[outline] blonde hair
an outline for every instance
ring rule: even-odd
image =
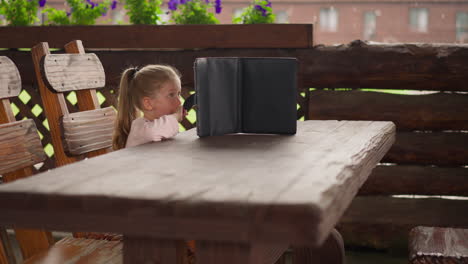
[[[162,65],[148,65],[140,69],[135,67],[126,69],[123,73],[120,82],[120,87],[118,99],[117,116],[113,138],[113,149],[116,150],[124,148],[130,131],[132,121],[138,117],[142,109],[141,102],[143,97],[152,97],[156,91],[158,91],[164,83],[171,80],[173,81],[180,80],[180,74],[176,69],[170,66]]]

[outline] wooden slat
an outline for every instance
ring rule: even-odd
[[[57,92],[74,91],[78,90],[102,88],[105,84],[105,75],[103,67],[98,57],[92,53],[86,54],[49,54],[44,57],[41,67],[42,72],[48,86],[50,88]]]
[[[468,202],[464,200],[432,199],[414,199],[373,196],[364,197],[360,196],[355,198],[350,206],[341,219],[337,227],[343,237],[346,245],[361,246],[384,249],[394,247],[392,248],[408,249],[408,235],[410,230],[415,227],[421,225],[428,226],[468,228]]]
[[[419,95],[406,95],[372,92],[350,91],[325,91],[317,90],[310,92],[309,109],[309,118],[316,120],[370,120],[393,121],[396,125],[398,131],[419,130],[468,130],[468,94],[443,93]]]
[[[72,264],[85,263],[98,263],[119,264],[123,264],[122,255],[122,242],[116,241],[110,241],[77,238],[67,237],[57,242],[50,250],[49,250],[35,256],[25,261],[24,264],[68,263]]]
[[[429,195],[441,195],[464,196],[468,196],[468,168],[459,167],[457,168],[449,168],[425,166],[378,166],[374,169],[369,177],[359,191],[359,195],[383,195],[406,194]]]
[[[21,90],[21,78],[18,70],[16,66],[9,58],[4,56],[0,56],[0,99],[5,98],[14,97],[18,96]]]
[[[116,26],[108,25],[79,26],[21,27],[0,27],[1,48],[25,48],[30,47],[41,41],[48,41],[51,47],[61,48],[72,39],[81,39],[88,48],[193,48],[306,48],[312,46],[312,24],[259,24],[257,25],[166,25],[162,26],[150,25],[120,25]],[[16,35],[20,30],[22,37]]]
[[[32,120],[27,119],[22,121],[0,125],[0,174],[9,172],[39,163],[45,159],[45,154],[39,138],[35,124]]]
[[[468,263],[468,229],[446,228],[426,227],[420,226],[411,230],[409,237],[410,263],[413,264],[431,264],[435,263],[442,264],[461,264]]]
[[[420,133],[402,132],[397,134],[395,143],[387,154],[381,161],[384,162],[402,164],[438,165],[443,166],[462,166],[468,164],[468,133],[444,133],[440,132],[430,133]]]
[[[62,121],[66,151],[74,155],[80,155],[95,150],[111,147],[112,145],[112,135],[114,128],[114,123],[116,116],[115,110],[111,107],[106,108],[79,112],[64,116]]]

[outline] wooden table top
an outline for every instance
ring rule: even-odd
[[[198,138],[194,129],[177,135],[174,139],[125,149],[62,167],[25,179],[0,186],[0,224],[56,230],[114,232],[135,236],[146,236],[171,239],[198,239],[205,240],[282,242],[288,241],[292,244],[318,246],[323,242],[344,212],[372,170],[395,141],[395,125],[389,122],[353,121],[307,121],[298,123],[297,134],[292,136],[239,134],[214,137]]]

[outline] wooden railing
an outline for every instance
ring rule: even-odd
[[[397,141],[382,162],[386,164],[376,168],[339,226],[347,242],[356,245],[386,248],[404,244],[410,228],[417,224],[440,226],[468,227],[468,203],[463,200],[400,199],[389,196],[397,194],[443,195],[468,196],[468,111],[468,45],[418,45],[414,44],[370,45],[357,41],[348,45],[295,48],[217,48],[174,50],[104,50],[90,49],[86,52],[95,52],[102,61],[107,77],[106,88],[101,90],[104,99],[103,106],[115,105],[115,97],[118,91],[119,76],[124,69],[130,66],[160,63],[173,65],[182,72],[183,95],[187,96],[193,88],[193,63],[196,57],[228,57],[232,56],[255,57],[297,57],[300,63],[298,95],[298,118],[314,119],[363,120],[391,120],[397,125]],[[43,136],[42,143],[46,146],[50,141],[43,114],[34,115],[34,107],[41,104],[37,91],[30,54],[26,51],[6,50],[0,53],[11,58],[17,64],[23,79],[23,87],[31,96],[30,101],[12,100],[19,109],[17,120],[26,117],[33,118]],[[360,88],[390,89],[403,91],[403,95],[365,91]],[[412,95],[403,90],[417,90],[432,91],[437,93]],[[195,126],[192,121],[185,119],[182,126],[189,128]],[[51,159],[41,169],[53,168]]]

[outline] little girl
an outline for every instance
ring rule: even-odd
[[[134,146],[154,141],[159,141],[173,137],[179,132],[179,123],[185,113],[182,108],[180,99],[181,85],[180,76],[176,69],[169,66],[159,65],[148,65],[140,69],[132,68],[125,70],[121,77],[117,119],[116,127],[113,138],[113,148],[117,150],[122,148]],[[140,110],[143,115],[141,118],[140,114]]]

